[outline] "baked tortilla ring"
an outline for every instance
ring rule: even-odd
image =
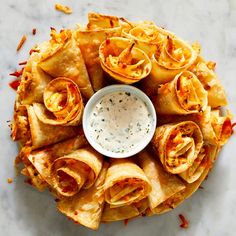
[[[105,183],[104,185],[105,197],[106,202],[109,203],[111,208],[115,207],[119,207],[129,205],[133,203],[138,202],[143,199],[148,195],[151,190],[151,186],[149,181],[140,167],[130,160],[124,159],[120,159],[112,161],[111,165],[108,170]]]
[[[184,71],[176,75],[174,79],[170,82],[160,86],[158,89],[158,92],[155,104],[156,109],[157,113],[162,114],[186,114],[197,113],[203,111],[207,108],[208,99],[207,101],[207,93],[203,87],[201,83],[193,73],[188,71]]]
[[[93,91],[82,55],[78,44],[75,39],[74,34],[69,30],[64,30],[58,35],[55,30],[51,30],[51,37],[50,44],[48,48],[42,55],[39,65],[45,72],[54,77],[66,77],[72,79],[78,86],[83,96],[88,99],[93,95]]]
[[[108,73],[112,78],[122,83],[131,84],[139,81],[143,79],[148,76],[151,70],[151,62],[145,52],[137,48],[132,40],[127,39],[119,37],[112,37],[112,38],[105,40],[100,46],[99,50],[99,54],[101,65],[104,71]]]
[[[179,38],[166,36],[168,37],[164,45],[154,54],[153,54],[151,59],[152,63],[152,70],[150,74],[150,78],[147,82],[151,85],[152,84],[153,86],[171,81],[177,74],[191,66],[195,61],[197,57],[198,53],[187,43]]]
[[[178,174],[182,173],[192,166],[199,153],[201,148],[203,144],[203,137],[200,129],[197,124],[191,121],[183,121],[185,122],[180,122],[168,124],[158,127],[152,140],[152,143],[157,152],[161,162],[165,170],[170,173],[174,174]]]
[[[77,85],[70,79],[63,77],[58,77],[50,82],[47,86],[44,91],[44,105],[39,103],[34,103],[33,105],[37,116],[43,123],[53,125],[64,125],[75,126],[81,123],[82,114],[84,109],[83,100],[79,89]]]
[[[102,167],[102,163],[103,159],[101,155],[93,150],[92,148],[88,147],[86,148],[79,149],[67,155],[63,156],[59,158],[54,161],[51,167],[51,174],[53,186],[61,195],[66,196],[72,196],[78,192],[79,192],[81,188],[86,189],[90,188],[96,180],[100,172]]]

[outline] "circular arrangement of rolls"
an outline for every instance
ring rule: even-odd
[[[11,128],[11,136],[14,141],[19,141],[20,151],[15,164],[23,164],[22,174],[26,176],[29,183],[40,191],[48,189],[56,199],[58,210],[77,223],[92,229],[98,229],[100,222],[108,222],[129,219],[142,215],[147,216],[164,213],[176,207],[189,197],[197,190],[212,168],[220,150],[232,133],[231,115],[220,109],[227,104],[225,92],[215,72],[215,63],[205,60],[200,53],[200,46],[197,42],[191,45],[174,34],[148,21],[132,22],[122,18],[94,13],[88,13],[88,25],[69,30],[61,30],[59,34],[55,29],[51,29],[51,40],[35,46],[33,52],[29,58],[23,72],[17,94]],[[146,93],[154,104],[157,115],[157,127],[153,139],[145,149],[136,155],[125,159],[114,159],[105,157],[95,151],[86,140],[81,124],[84,107],[91,96],[101,88],[114,83],[132,84]]]

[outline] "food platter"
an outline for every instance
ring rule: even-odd
[[[162,115],[160,111],[158,114],[159,115],[161,119],[159,121],[158,127],[163,125],[165,123],[160,123],[164,121],[162,121],[162,116],[163,118],[163,120],[167,118],[165,116],[169,114],[164,114]],[[140,88],[144,91],[148,86],[148,85],[140,83],[138,86]],[[193,118],[190,119],[192,122],[197,123],[196,120],[197,119],[193,114]],[[181,119],[179,120],[175,118],[174,117],[174,121],[179,122],[183,122],[182,118],[178,117]],[[149,90],[148,90],[144,92],[146,92],[151,98],[151,91]],[[110,82],[113,80],[110,80],[110,76],[107,76],[109,80],[108,84],[112,84],[114,82]],[[161,170],[163,170],[163,166],[161,166],[165,164],[163,164],[159,163],[161,167]],[[169,98],[166,98],[167,100],[170,99],[174,100],[173,96]],[[147,155],[145,159],[144,157],[143,160],[148,160],[148,159]],[[169,123],[173,123],[173,121],[171,120],[167,122]],[[172,129],[169,127],[167,127],[167,130]],[[137,165],[141,166],[141,160],[140,163]],[[86,98],[85,101],[84,105],[86,105]],[[55,141],[58,143],[60,143],[60,141]],[[202,109],[205,111],[208,109]],[[143,170],[146,168],[142,167]],[[177,178],[181,180],[183,180],[179,178],[179,177]],[[69,139],[67,136],[66,139]],[[170,131],[166,131],[164,132],[168,132]],[[108,162],[110,162],[109,160],[108,158]],[[148,216],[148,212],[147,210],[147,214]],[[54,80],[53,78],[52,82]],[[216,116],[218,115],[216,114],[215,114]],[[199,123],[198,126],[200,126]],[[70,126],[69,124],[68,128]],[[77,131],[80,132],[80,131],[81,130]],[[145,154],[144,152],[143,156]],[[44,148],[43,146],[42,149]],[[147,173],[146,176],[148,175]],[[109,74],[108,72],[107,74]],[[40,103],[39,101],[38,103]],[[163,145],[165,145],[164,143]],[[83,98],[84,100],[84,97]],[[142,161],[142,158],[141,159]]]

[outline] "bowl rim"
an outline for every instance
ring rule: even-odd
[[[83,114],[82,123],[83,130],[86,138],[91,146],[97,151],[103,155],[108,157],[115,158],[125,158],[130,157],[138,153],[144,149],[150,142],[154,134],[156,129],[157,117],[155,109],[153,104],[149,97],[142,91],[134,86],[121,84],[113,84],[115,85],[110,85],[103,88],[96,92],[89,100],[85,106]],[[135,95],[145,102],[153,120],[152,125],[150,129],[150,132],[146,135],[144,139],[141,140],[139,145],[135,148],[130,150],[131,151],[121,153],[117,153],[109,151],[102,147],[95,141],[93,139],[89,134],[89,130],[88,126],[92,108],[96,105],[99,100],[106,95],[118,91],[122,91],[129,92]]]

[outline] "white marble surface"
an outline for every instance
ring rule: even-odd
[[[1,0],[0,11],[0,139],[0,159],[1,163],[0,174],[0,236],[22,235],[26,236],[33,235],[37,236],[88,235],[113,236],[133,235],[137,236],[146,235],[171,236],[176,235],[217,236],[236,235],[236,229],[236,169],[235,146],[236,132],[224,148],[213,170],[208,179],[204,184],[204,189],[199,191],[181,206],[170,213],[160,216],[141,218],[131,221],[126,227],[122,222],[102,225],[99,231],[95,232],[74,224],[61,214],[56,211],[53,197],[46,193],[40,193],[24,183],[23,176],[16,177],[13,164],[17,149],[16,144],[12,143],[9,137],[9,129],[6,121],[11,119],[15,94],[13,90],[8,87],[8,83],[12,79],[8,74],[16,69],[17,63],[26,59],[30,48],[36,43],[48,38],[50,25],[57,28],[72,26],[78,22],[85,23],[87,11],[95,11],[127,17],[132,20],[141,20],[146,19],[155,21],[159,25],[164,26],[173,31],[178,35],[191,42],[198,40],[201,44],[205,57],[216,61],[218,74],[226,88],[232,113],[236,114],[236,81],[235,77],[236,45],[236,0],[230,0],[187,0],[173,0],[169,1],[153,0],[125,0],[107,1],[103,0],[89,1],[82,0],[76,1],[60,1],[73,7],[74,13],[70,15],[65,15],[54,10],[54,4],[59,1],[36,0]],[[188,230],[179,229],[178,213],[183,213],[191,223]],[[29,35],[26,43],[18,54],[14,51],[23,33]],[[31,32],[33,27],[37,28],[37,34],[32,37]],[[7,183],[7,177],[12,177],[15,181],[11,184]]]

